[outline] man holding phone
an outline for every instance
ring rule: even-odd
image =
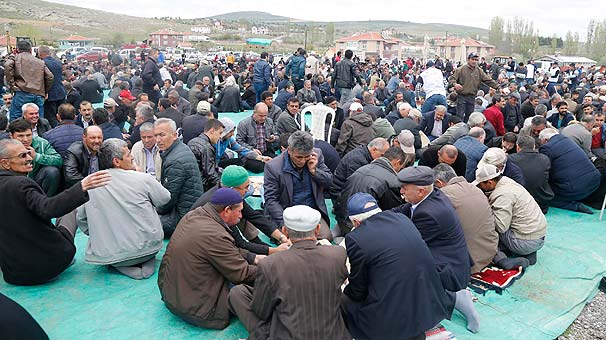
[[[314,148],[314,141],[312,135],[303,131],[296,131],[289,137],[287,150],[266,164],[264,176],[264,193],[266,214],[279,226],[283,226],[283,212],[286,208],[297,205],[306,205],[321,212],[322,218],[320,222],[321,227],[317,238],[332,240],[333,236],[330,230],[328,212],[325,202],[323,191],[332,184],[332,174],[324,162],[324,158],[320,149]]]
[[[254,107],[253,115],[244,119],[238,124],[237,131],[236,140],[240,145],[253,151],[264,158],[264,161],[267,161],[265,157],[270,157],[272,158],[276,156],[278,137],[272,120],[268,118],[268,106],[263,102],[259,102]]]

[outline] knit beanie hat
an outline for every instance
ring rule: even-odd
[[[217,205],[231,205],[241,203],[243,200],[242,196],[235,190],[231,188],[220,188],[214,192],[211,198],[211,203]]]
[[[224,169],[221,178],[221,183],[223,187],[227,187],[231,188],[239,186],[244,183],[249,179],[249,175],[247,170],[241,166],[234,165],[230,165]]]

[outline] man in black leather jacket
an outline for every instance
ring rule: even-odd
[[[67,186],[70,187],[88,175],[98,171],[99,170],[97,154],[103,142],[103,134],[101,129],[97,126],[90,126],[83,130],[82,141],[75,142],[66,150],[64,157],[64,176]]]

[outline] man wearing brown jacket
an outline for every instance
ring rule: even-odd
[[[43,60],[38,59],[31,54],[31,43],[26,40],[22,40],[17,43],[18,54],[9,56],[5,64],[5,73],[6,83],[10,92],[14,93],[13,99],[10,109],[10,121],[14,120],[22,116],[22,106],[27,103],[35,103],[40,109],[39,115],[44,118],[44,102],[53,84],[54,77],[52,73],[45,64]]]
[[[450,76],[448,80],[449,86],[453,86],[457,94],[457,115],[466,123],[470,114],[474,112],[475,98],[481,84],[485,84],[490,87],[497,88],[497,83],[492,79],[490,75],[486,74],[478,65],[479,56],[473,52],[468,55],[466,64],[456,69],[452,76]]]
[[[213,194],[210,202],[186,214],[179,223],[170,240],[160,266],[158,278],[158,285],[165,305],[173,313],[189,323],[205,328],[224,329],[229,323],[229,313],[227,303],[227,296],[230,285],[243,283],[252,284],[257,273],[256,265],[265,255],[255,255],[237,247],[228,229],[240,221],[243,202],[242,195],[232,188],[220,188]]]

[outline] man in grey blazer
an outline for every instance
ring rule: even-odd
[[[250,334],[248,339],[296,339],[319,340],[331,339],[338,340],[351,339],[340,312],[341,286],[347,277],[346,260],[346,253],[343,247],[317,245],[317,237],[320,231],[321,212],[304,205],[297,205],[285,209],[283,213],[284,223],[283,232],[292,242],[292,247],[280,254],[270,256],[259,262],[254,289],[247,285],[239,285],[231,289],[228,296],[228,304],[230,311],[238,316]]]

